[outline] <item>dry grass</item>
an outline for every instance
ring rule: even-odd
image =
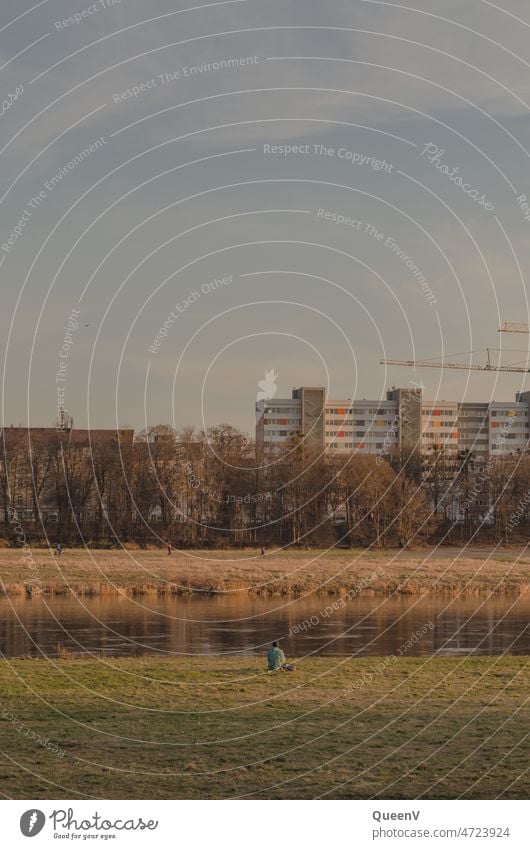
[[[79,653],[77,653],[70,648],[59,642],[56,644],[57,657],[63,660],[72,660],[79,656]]]
[[[334,595],[356,592],[421,594],[426,592],[463,593],[522,593],[530,587],[530,560],[526,552],[512,551],[491,552],[450,550],[406,552],[333,552],[301,551],[269,552],[264,558],[254,551],[220,552],[176,552],[170,557],[163,551],[88,551],[80,549],[66,550],[59,559],[44,549],[35,549],[22,560],[22,551],[3,549],[0,553],[0,591],[9,595],[20,595],[32,593],[96,595],[128,592],[132,595],[240,592],[261,595],[285,595],[298,596],[307,594]]]

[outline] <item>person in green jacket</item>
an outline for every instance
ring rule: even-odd
[[[285,655],[283,651],[279,646],[278,641],[274,641],[271,648],[269,649],[267,657],[268,663],[268,671],[275,671],[281,670],[285,671],[294,671],[295,667],[287,663]]]

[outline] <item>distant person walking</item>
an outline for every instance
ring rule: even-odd
[[[167,546],[167,552],[168,556],[171,556],[172,552],[172,547],[171,543],[168,543]]]
[[[62,553],[62,545],[59,541],[56,545],[55,550],[55,555],[59,557]]]
[[[263,546],[261,549],[261,556],[265,556],[265,549]]]
[[[268,662],[268,671],[294,671],[295,667],[292,665],[287,663],[285,655],[283,651],[279,646],[278,641],[274,641],[268,652],[267,658]]]

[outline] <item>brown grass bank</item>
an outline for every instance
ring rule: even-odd
[[[0,591],[5,595],[74,593],[84,595],[127,593],[173,595],[192,593],[214,594],[239,592],[243,594],[300,596],[311,593],[334,596],[359,593],[400,594],[449,593],[459,594],[522,593],[530,588],[530,557],[525,551],[498,551],[449,549],[434,551],[398,552],[335,551],[331,552],[303,551],[270,552],[263,557],[254,551],[220,552],[174,552],[171,557],[161,551],[107,551],[65,550],[59,559],[45,549],[26,550],[0,549]]]

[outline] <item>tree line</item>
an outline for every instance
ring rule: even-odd
[[[334,545],[371,547],[402,546],[475,540],[510,541],[528,537],[530,530],[530,456],[525,454],[480,460],[471,451],[449,456],[442,448],[420,459],[411,445],[384,456],[323,454],[295,435],[281,449],[257,451],[253,441],[228,424],[199,431],[190,427],[178,432],[166,425],[156,425],[134,436],[132,431],[81,431],[53,429],[6,429],[1,433],[0,482],[0,518],[2,538],[16,545],[15,521],[30,540],[109,546],[126,542],[182,547],[285,546],[325,546]]]

